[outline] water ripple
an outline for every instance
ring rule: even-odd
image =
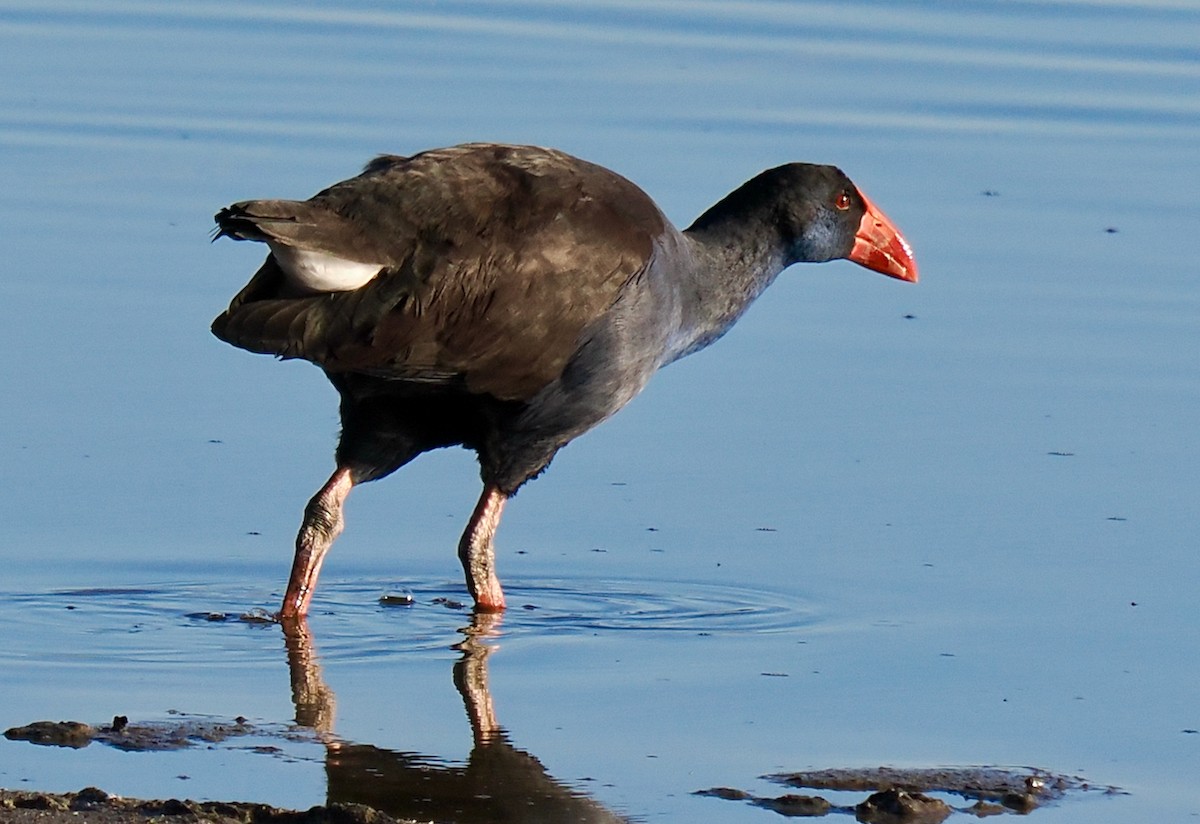
[[[278,596],[248,586],[174,583],[160,585],[78,589],[8,594],[0,607],[0,625],[12,642],[0,656],[0,660],[68,660],[75,665],[124,663],[153,665],[219,661],[232,664],[274,654],[281,643],[264,600],[273,608]],[[785,632],[815,623],[811,609],[793,597],[769,591],[708,583],[670,584],[637,580],[533,581],[517,582],[509,588],[510,607],[499,626],[502,636],[535,639],[539,636],[622,632],[704,635]],[[469,602],[456,582],[417,581],[398,588],[382,581],[349,583],[331,582],[322,587],[309,622],[325,658],[342,660],[373,659],[407,654],[451,651],[471,617]]]

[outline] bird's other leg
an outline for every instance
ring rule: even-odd
[[[281,620],[297,619],[307,613],[325,555],[334,541],[343,530],[343,503],[355,483],[348,466],[339,466],[326,483],[308,503],[296,541],[296,552],[283,604],[279,616]]]
[[[467,585],[478,610],[495,612],[505,609],[505,600],[495,568],[495,556],[493,540],[508,495],[492,484],[486,484],[459,544],[458,554],[466,575]]]

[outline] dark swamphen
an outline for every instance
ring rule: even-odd
[[[837,167],[794,163],[767,170],[736,189],[680,233],[637,185],[606,169],[558,151],[528,146],[473,144],[372,160],[360,175],[333,185],[306,201],[258,200],[237,203],[218,212],[216,236],[265,242],[271,254],[212,326],[215,336],[248,351],[307,360],[321,367],[341,395],[342,429],[334,473],[306,507],[280,618],[294,618],[307,613],[324,556],[343,527],[343,503],[353,485],[386,476],[427,450],[460,444],[477,452],[484,487],[457,549],[478,610],[501,610],[505,601],[495,569],[493,538],[505,503],[523,484],[543,471],[560,448],[615,413],[635,396],[660,367],[709,345],[727,330],[782,270],[794,263],[847,259],[897,279],[918,280],[911,249],[894,226]]]

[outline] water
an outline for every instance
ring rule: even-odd
[[[322,729],[269,755],[234,743],[165,754],[53,749],[0,740],[0,785],[65,791],[92,784],[126,795],[258,800],[304,808],[357,786],[354,764],[402,778],[429,766],[454,798],[479,792],[464,776],[487,756],[527,776],[528,799],[552,819],[611,813],[641,821],[773,821],[774,812],[691,793],[718,785],[778,796],[763,773],[856,766],[1029,765],[1123,787],[1128,796],[1078,795],[1034,814],[1040,821],[1176,821],[1200,814],[1196,623],[1200,291],[1191,252],[1200,186],[1200,14],[1188,2],[716,3],[293,4],[0,2],[0,210],[6,244],[0,287],[4,555],[2,726],[45,718],[169,720],[168,711]],[[517,608],[481,637],[463,636],[470,616],[434,599],[464,599],[453,547],[478,492],[473,459],[461,450],[426,456],[392,478],[356,491],[317,596],[308,647],[289,650],[277,627],[193,617],[276,607],[302,505],[330,471],[337,399],[314,368],[238,353],[207,335],[207,325],[261,260],[250,245],[206,242],[214,209],[242,197],[303,197],[354,172],[368,157],[478,139],[551,144],[625,173],[682,225],[757,170],[794,159],[838,163],[896,221],[916,248],[923,283],[911,288],[843,263],[790,269],[720,344],[663,372],[631,407],[569,448],[511,504],[499,534],[501,575]],[[456,666],[491,700],[499,733],[480,750]],[[387,592],[413,594],[411,608],[378,605]],[[297,678],[327,702],[293,701]]]

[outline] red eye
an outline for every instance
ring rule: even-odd
[[[847,192],[843,191],[836,196],[834,203],[835,207],[839,210],[847,210],[850,206],[851,200]]]

